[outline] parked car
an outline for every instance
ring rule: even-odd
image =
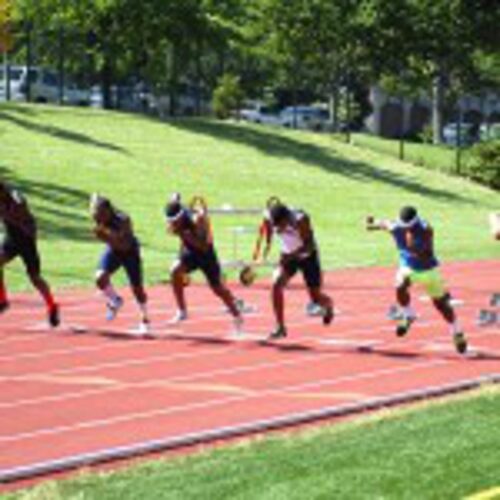
[[[90,105],[91,97],[89,90],[82,89],[78,87],[75,83],[71,82],[65,82],[63,100],[65,104],[77,106],[86,106]]]
[[[276,112],[274,108],[261,104],[256,103],[255,105],[251,105],[247,107],[240,110],[239,114],[241,118],[250,122],[257,123],[275,125],[281,124],[280,115]]]
[[[481,141],[500,140],[500,123],[485,123],[480,126],[479,135]]]
[[[281,125],[291,128],[305,129],[319,131],[328,129],[329,117],[328,111],[323,109],[311,106],[292,106],[284,109],[280,115],[280,121]]]
[[[25,82],[26,76],[26,68],[21,66],[9,66],[9,79],[10,95],[10,99],[14,101],[18,101],[25,100],[25,95],[21,92],[21,88]],[[6,100],[6,76],[4,67],[0,67],[0,100]]]
[[[472,123],[458,123],[454,122],[446,125],[443,129],[443,139],[444,143],[453,146],[462,145],[464,146],[471,145],[479,140],[479,125]]]

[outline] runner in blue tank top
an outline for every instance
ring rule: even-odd
[[[404,315],[397,326],[396,332],[399,337],[407,334],[416,317],[411,305],[410,287],[414,283],[422,284],[431,298],[435,306],[450,327],[456,349],[460,353],[465,353],[467,349],[466,339],[457,320],[455,312],[450,302],[450,294],[446,289],[439,270],[439,262],[435,255],[433,242],[434,232],[431,226],[418,215],[417,210],[413,207],[403,207],[400,212],[399,219],[395,221],[383,220],[378,220],[371,216],[367,217],[366,226],[368,230],[385,230],[391,233],[395,241],[399,254],[400,265],[396,277],[396,299]]]

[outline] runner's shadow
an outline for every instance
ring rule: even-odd
[[[234,343],[231,339],[216,337],[202,336],[198,336],[186,334],[170,334],[164,339],[169,340],[190,342],[191,344],[210,345],[226,345]]]
[[[476,351],[471,354],[467,359],[471,361],[500,361],[500,355],[486,352],[484,351]]]
[[[355,352],[365,354],[376,355],[389,358],[398,359],[415,359],[425,357],[425,353],[412,352],[406,351],[398,351],[373,347],[365,346],[359,346],[361,347],[355,348]]]
[[[285,352],[306,352],[315,351],[314,347],[302,344],[297,343],[287,344],[282,343],[282,344],[278,343],[268,340],[259,340],[256,344],[263,347],[267,347],[272,348],[278,351]]]

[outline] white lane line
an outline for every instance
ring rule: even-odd
[[[289,360],[247,364],[236,367],[226,368],[173,377],[164,380],[168,382],[189,382],[224,375],[232,375],[259,370],[304,364],[310,361],[316,362],[346,356],[345,352],[336,352],[334,353],[306,353],[303,358]],[[146,379],[139,382],[117,382],[98,389],[81,390],[62,393],[52,396],[46,396],[38,398],[22,399],[5,403],[0,403],[0,409],[7,409],[49,403],[63,403],[70,400],[84,398],[90,396],[139,388],[147,388],[156,383],[158,379]],[[367,345],[366,341],[359,342],[354,340],[343,339],[344,343],[338,344],[359,349],[367,349],[376,346],[387,349],[401,346],[401,343],[393,341],[375,341]],[[438,350],[436,347],[437,343],[429,343],[424,339],[412,344],[412,348],[416,345],[430,351],[453,352],[450,344],[439,344]],[[55,376],[55,374],[47,373],[30,375],[23,379],[29,382],[38,377]],[[469,357],[476,358],[481,356],[481,351],[477,350],[471,350]],[[319,343],[324,343],[326,339],[310,339]],[[8,376],[4,379],[0,378],[0,382],[11,382]],[[222,351],[218,350],[214,353],[226,353],[231,347]],[[479,334],[476,339],[488,334]],[[68,376],[75,372],[69,371]],[[333,344],[336,339],[330,339]],[[490,353],[492,351],[485,349]]]
[[[154,410],[150,411],[133,413],[105,419],[100,419],[56,427],[44,428],[28,432],[23,432],[16,434],[0,435],[0,443],[9,443],[69,432],[103,427],[140,420],[163,417],[171,415],[195,410],[206,409],[237,402],[272,396],[278,396],[313,388],[317,389],[326,385],[336,385],[340,383],[369,379],[408,372],[421,368],[429,368],[451,363],[445,360],[437,360],[439,361],[416,363],[411,366],[399,366],[388,369],[376,370],[366,373],[316,380],[312,382],[303,383],[291,386],[283,386],[261,391],[250,395],[225,397],[205,402],[192,403],[174,406],[167,409]]]
[[[189,352],[171,355],[158,355],[136,359],[129,359],[90,365],[83,367],[51,370],[42,372],[40,374],[62,375],[84,373],[95,371],[103,369],[128,367],[132,366],[147,365],[153,362],[167,362],[182,357],[189,358],[204,357],[208,354],[219,352],[223,353],[229,350],[235,350],[239,348],[237,343],[233,343],[236,344],[225,348],[202,350],[195,352]],[[203,332],[185,332],[187,333],[174,334],[173,338],[181,338],[185,337],[189,341],[196,341],[198,336],[202,342],[204,336],[230,342],[230,339],[224,336],[227,332],[221,333],[221,332],[208,335]],[[315,340],[323,337],[319,334],[314,336],[303,335],[294,337],[290,337],[289,342],[296,343],[306,340]],[[355,330],[351,335],[355,338],[361,337],[365,334],[373,335],[373,328]],[[23,380],[25,375],[13,375],[11,376],[7,373],[1,373],[0,377],[8,377],[12,380]],[[316,322],[312,320],[306,321],[291,325],[297,327],[307,326]],[[388,331],[393,331],[393,327],[379,327],[377,331],[381,332]],[[430,322],[420,322],[420,324],[427,326],[440,322],[437,320]],[[286,346],[286,344],[276,342],[268,344],[277,346],[281,345]],[[37,374],[30,372],[30,376]],[[164,338],[168,341],[168,335]],[[265,340],[264,333],[262,339]]]

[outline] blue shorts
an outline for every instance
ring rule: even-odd
[[[195,251],[189,249],[185,249],[181,252],[180,259],[181,263],[188,273],[199,269],[203,272],[208,282],[212,287],[216,287],[220,286],[222,282],[221,278],[222,276],[220,264],[214,248],[212,246],[207,252]]]
[[[125,253],[115,251],[109,246],[107,246],[100,259],[98,269],[111,275],[121,267],[125,269],[130,285],[134,287],[141,287],[143,283],[142,264],[139,244],[136,244],[131,250]]]

